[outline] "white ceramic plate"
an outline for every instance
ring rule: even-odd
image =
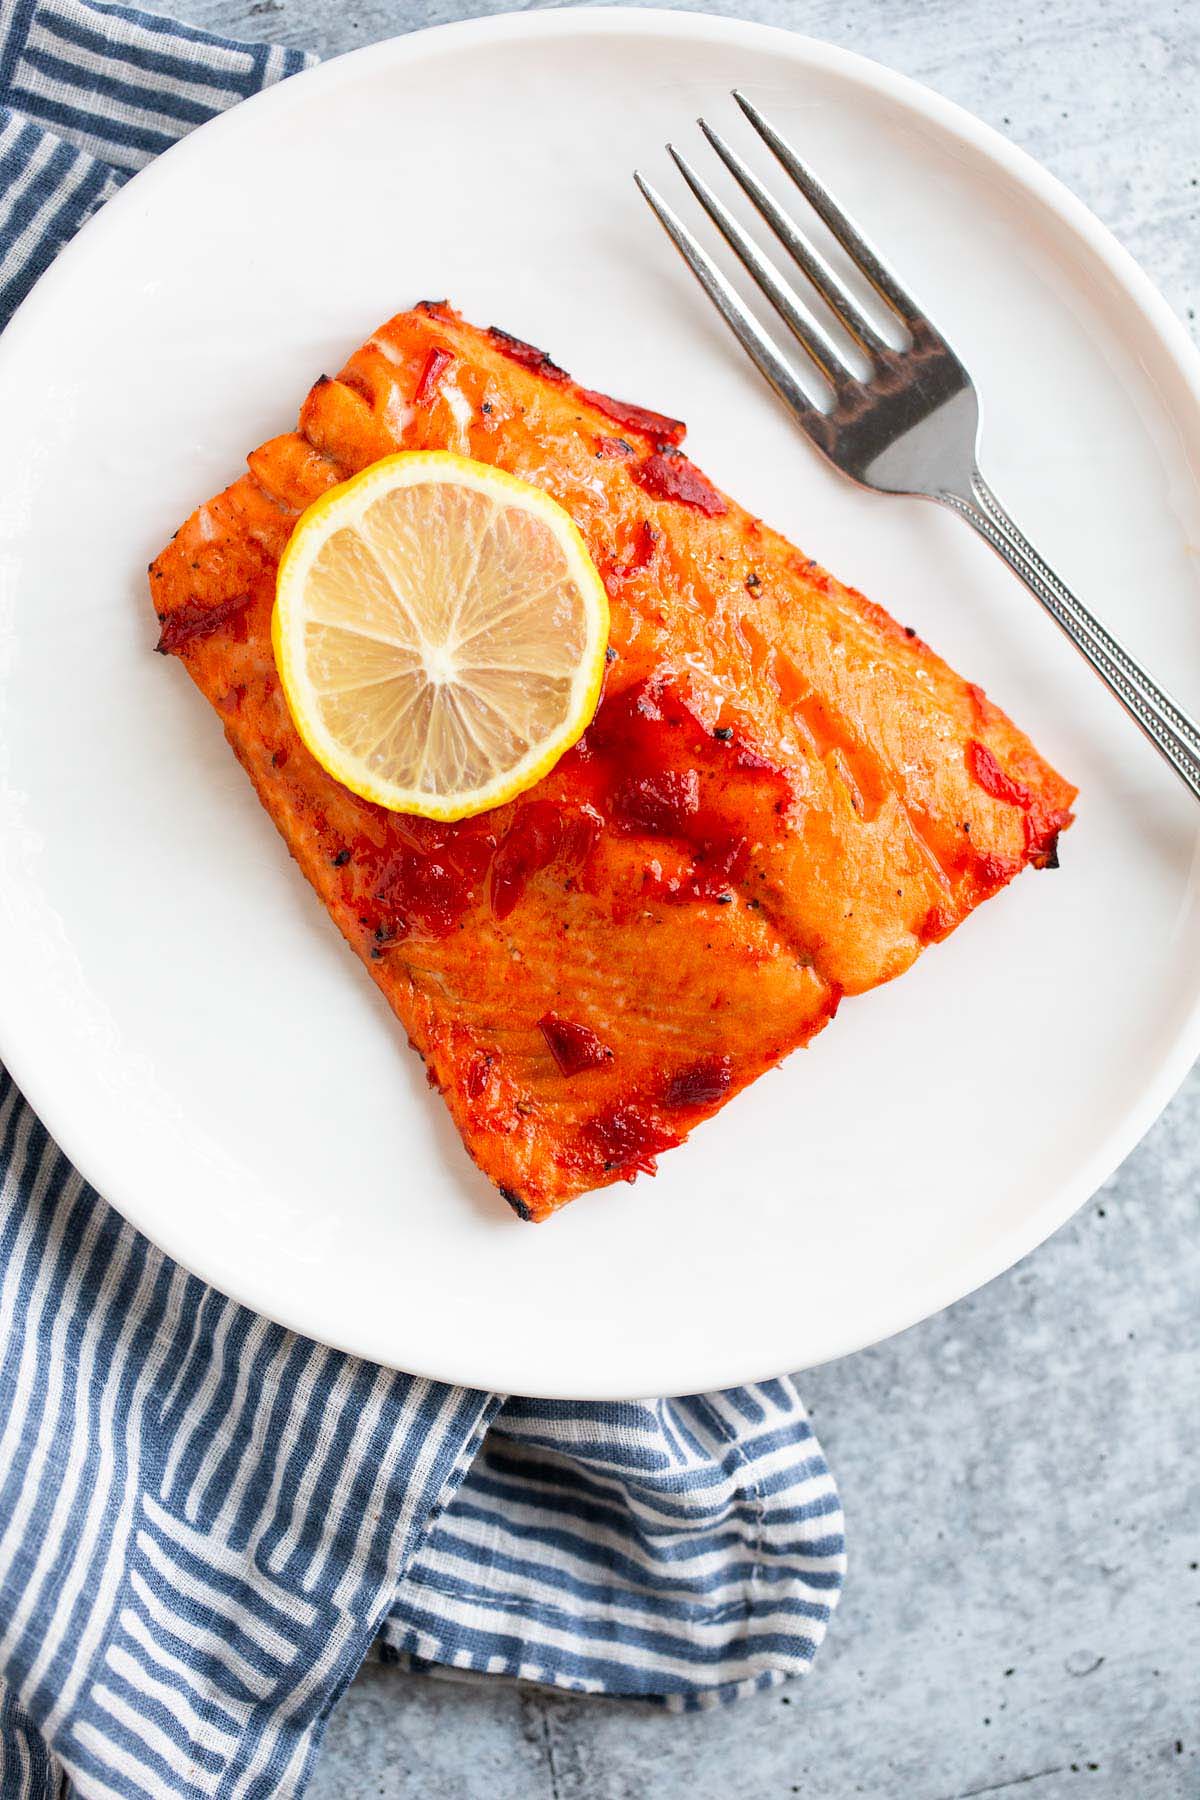
[[[725,334],[633,189],[635,163],[684,204],[663,141],[695,145],[700,110],[748,141],[728,94],[739,83],[790,133],[895,260],[974,371],[986,402],[985,466],[1025,527],[1092,605],[1194,708],[1200,705],[1200,378],[1182,329],[1091,215],[1030,160],[948,102],[845,52],[769,29],[687,14],[578,10],[457,25],[369,48],[290,82],[200,130],[131,183],[51,269],[0,344],[0,1049],[45,1123],[85,1174],[151,1239],[230,1294],[314,1337],[425,1374],[527,1393],[588,1397],[699,1389],[798,1368],[868,1344],[958,1298],[1040,1242],[1110,1173],[1172,1093],[1198,1046],[1197,811],[1037,607],[960,523],[929,505],[863,495],[821,465]],[[543,345],[587,382],[689,419],[693,456],[717,481],[920,632],[997,698],[1083,791],[1059,874],[1026,875],[894,986],[846,1005],[833,1028],[663,1159],[659,1178],[584,1198],[544,1227],[521,1226],[473,1169],[401,1033],[296,872],[183,669],[155,658],[145,564],[191,507],[237,474],[244,451],[292,422],[303,391],[387,316],[429,294]]]

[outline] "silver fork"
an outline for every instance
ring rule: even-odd
[[[812,392],[685,225],[640,173],[635,183],[720,314],[813,443],[837,468],[865,487],[888,493],[925,496],[958,512],[1015,572],[1094,669],[1195,797],[1200,798],[1200,728],[1154,681],[1117,639],[1079,601],[1021,533],[982,476],[977,461],[980,409],[971,376],[920,306],[788,142],[740,91],[733,98],[812,208],[903,328],[908,344],[897,349],[881,334],[824,257],[732,147],[702,119],[698,123],[708,142],[806,278],[856,344],[870,371],[861,376],[753,239],[674,145],[666,146],[693,194],[823,377],[828,394]]]

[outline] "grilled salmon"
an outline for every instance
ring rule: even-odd
[[[220,716],[228,739],[295,858],[421,1054],[474,1159],[521,1218],[541,1219],[581,1192],[634,1176],[834,1017],[840,1001],[896,976],[1026,866],[1051,867],[1076,792],[978,687],[957,675],[918,638],[716,489],[682,451],[682,423],[580,386],[542,352],[496,328],[475,329],[444,303],[423,303],[391,320],[305,398],[297,428],[252,452],[244,476],[186,520],[149,570],[161,651],[178,657]],[[278,559],[300,512],[327,489],[384,455],[443,448],[498,466],[547,490],[576,521],[607,587],[613,621],[604,696],[585,736],[534,789],[492,813],[448,825],[388,812],[341,788],[308,753],[291,721],[273,661],[270,624]]]

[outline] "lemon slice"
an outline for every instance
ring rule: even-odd
[[[604,587],[574,522],[548,494],[494,467],[444,452],[413,452],[389,456],[320,498],[300,518],[279,565],[272,640],[285,695],[300,736],[321,765],[344,786],[389,809],[450,821],[495,807],[535,784],[580,736],[594,713],[602,683],[609,618]]]

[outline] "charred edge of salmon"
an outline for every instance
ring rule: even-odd
[[[501,352],[530,372],[557,383],[565,382],[570,379],[566,370],[555,363],[548,353],[499,327],[492,325],[487,328],[487,335]]]
[[[499,1185],[498,1190],[501,1196],[511,1208],[518,1218],[525,1222],[532,1222],[534,1218],[532,1210],[516,1191],[506,1185]]]
[[[1059,841],[1061,830],[1065,827],[1060,827],[1051,832],[1039,850],[1032,852],[1030,857],[1031,865],[1037,870],[1057,870],[1060,866],[1059,851]],[[1071,822],[1073,815],[1068,815],[1067,824]]]

